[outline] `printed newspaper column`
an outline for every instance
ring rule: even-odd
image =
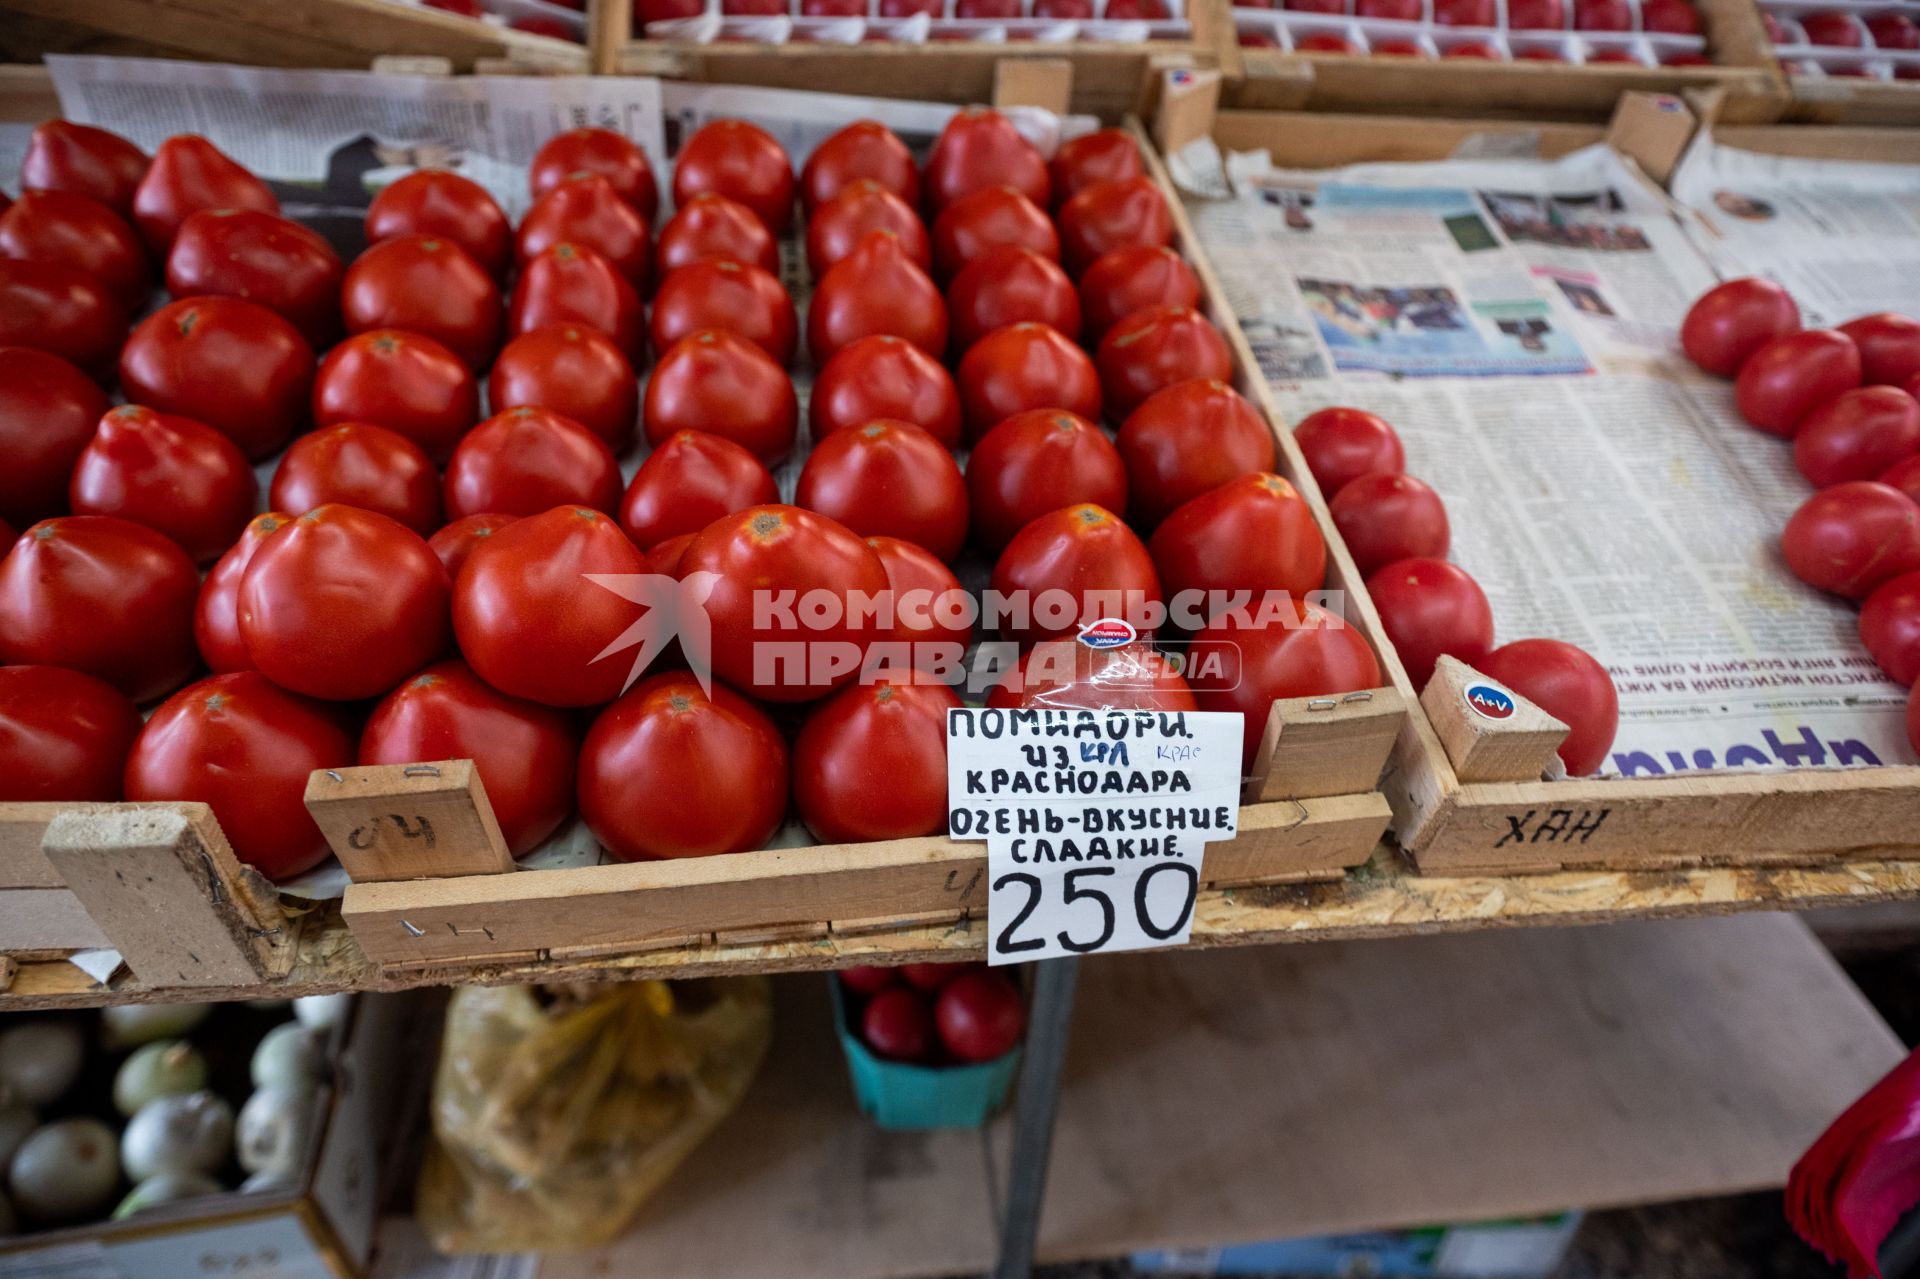
[[[998,965],[1080,954],[1180,945],[1188,940],[1207,842],[1232,839],[1237,831],[1243,717],[1237,713],[1164,712],[1137,710],[957,708],[948,713],[949,830],[953,838],[988,842],[988,963]]]

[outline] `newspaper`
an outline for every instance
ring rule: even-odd
[[[1273,169],[1260,157],[1229,157],[1208,185],[1231,196],[1187,201],[1195,226],[1287,419],[1336,403],[1368,408],[1394,423],[1406,445],[1408,470],[1437,488],[1453,520],[1453,555],[1487,590],[1501,642],[1538,635],[1575,642],[1607,665],[1621,694],[1622,726],[1604,773],[1639,777],[1709,769],[1912,762],[1901,721],[1906,692],[1881,676],[1860,645],[1853,609],[1794,580],[1776,550],[1781,527],[1810,490],[1793,469],[1789,447],[1742,424],[1727,383],[1698,373],[1677,351],[1677,320],[1715,275],[1663,195],[1612,151],[1596,147],[1553,161],[1492,159],[1295,173]]]

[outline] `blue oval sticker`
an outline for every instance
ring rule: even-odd
[[[1516,705],[1512,696],[1502,689],[1488,684],[1475,684],[1467,687],[1462,694],[1467,706],[1478,715],[1491,720],[1507,720],[1515,714]]]

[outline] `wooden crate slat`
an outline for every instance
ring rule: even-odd
[[[471,759],[316,770],[310,775],[304,797],[306,807],[351,878],[358,882],[511,872],[516,868],[477,770]]]
[[[0,888],[0,953],[22,958],[39,955],[108,948],[112,944],[72,891],[64,887]]]

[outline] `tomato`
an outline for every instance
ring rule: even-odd
[[[711,192],[699,195],[678,209],[662,230],[656,247],[657,271],[662,279],[679,267],[714,259],[724,259],[758,267],[777,278],[780,270],[778,243],[753,211],[738,202]]]
[[[1333,33],[1317,33],[1297,37],[1295,43],[1295,52],[1313,52],[1352,55],[1360,52],[1357,46],[1343,36]]]
[[[897,980],[893,969],[874,966],[856,966],[838,971],[837,975],[844,987],[858,994],[870,995],[894,985]]]
[[[233,544],[220,557],[201,584],[194,608],[193,629],[195,643],[207,667],[216,673],[254,669],[238,627],[237,607],[239,583],[259,544],[293,518],[282,511],[271,511],[254,517]]]
[[[1839,47],[1860,48],[1864,42],[1860,27],[1854,18],[1845,13],[1834,12],[1809,14],[1801,19],[1808,41],[1814,44]]]
[[[645,573],[679,577],[680,560],[696,534],[682,533],[657,544],[643,553],[643,565]],[[685,665],[684,657],[679,654],[676,640],[668,649],[676,656],[676,665]],[[656,667],[662,659],[657,659]]]
[[[972,20],[1002,21],[1021,18],[1022,0],[953,0],[953,15],[956,20]]]
[[[944,127],[929,156],[924,174],[927,202],[936,211],[966,195],[993,186],[1011,186],[1042,208],[1049,206],[1050,188],[1047,166],[1039,151],[1020,134],[1008,118],[988,108],[970,108],[957,112]]]
[[[1071,269],[1084,270],[1106,254],[1124,248],[1156,248],[1171,245],[1174,224],[1165,198],[1151,178],[1136,177],[1094,184],[1079,191],[1061,207],[1058,215],[1065,260]]]
[[[1385,565],[1366,578],[1366,588],[1380,616],[1386,638],[1392,645],[1417,692],[1427,685],[1439,657],[1446,654],[1477,668],[1494,643],[1494,621],[1490,606],[1478,583],[1460,567],[1438,558],[1410,558]]]
[[[289,219],[255,210],[206,210],[193,214],[181,226],[165,263],[166,286],[174,298],[214,295],[240,297],[256,303],[286,318],[312,346],[327,345],[340,331],[339,297],[345,269],[329,243],[317,233]]]
[[[791,299],[776,277],[758,268],[726,260],[707,260],[678,268],[661,281],[650,320],[653,349],[663,352],[686,336],[709,329],[730,332],[756,344],[783,367],[791,362],[797,340],[797,316]]]
[[[1626,0],[1574,0],[1574,29],[1584,31],[1626,32],[1634,28],[1634,12]]]
[[[1163,246],[1138,245],[1112,250],[1087,267],[1080,280],[1080,297],[1088,338],[1101,338],[1119,321],[1139,311],[1161,306],[1194,307],[1200,298],[1199,284],[1191,269],[1174,250]]]
[[[1838,331],[1853,340],[1861,355],[1864,382],[1870,385],[1902,385],[1920,375],[1920,320],[1892,312],[1882,312],[1861,317],[1841,326]]]
[[[886,231],[869,232],[854,250],[819,279],[808,309],[808,347],[816,363],[825,364],[843,347],[866,337],[883,335],[901,337],[936,358],[944,352],[948,334],[946,307],[937,287],[908,253],[899,238]]]
[[[1163,0],[1109,0],[1105,15],[1108,21],[1136,20],[1141,21],[1165,21],[1171,17],[1171,12]]]
[[[795,180],[788,157],[777,141],[762,128],[741,120],[725,119],[706,123],[685,142],[674,161],[673,192],[676,205],[684,205],[696,195],[710,190],[750,207],[776,237],[785,233],[791,222]]]
[[[698,16],[706,11],[706,0],[634,0],[632,21],[637,34],[646,24]]]
[[[622,449],[631,438],[638,411],[639,387],[631,364],[612,340],[596,330],[579,325],[563,324],[518,335],[505,345],[487,378],[489,402],[497,410],[529,405],[550,409],[586,427],[613,449]]]
[[[948,1053],[961,1062],[977,1063],[998,1060],[1014,1050],[1025,1029],[1025,1014],[1017,986],[1006,975],[989,970],[966,973],[945,986],[936,998],[934,1013],[935,1028]]]
[[[1101,415],[1101,385],[1092,360],[1068,338],[1046,325],[1020,322],[995,331],[971,345],[958,366],[958,380],[969,438],[977,440],[1000,422],[1027,409],[1057,408],[1097,422]]]
[[[103,415],[94,436],[77,461],[69,486],[70,509],[77,515],[115,516],[154,529],[178,543],[188,554],[203,562],[217,558],[232,542],[252,517],[258,492],[255,476],[237,447],[218,431],[187,418],[156,413],[139,405],[123,405]]]
[[[1152,536],[1150,550],[1163,587],[1170,597],[1183,592],[1205,593],[1249,591],[1257,593],[1279,591],[1300,597],[1319,588],[1325,578],[1326,546],[1305,500],[1282,476],[1257,472],[1241,476],[1188,501],[1169,514]],[[1193,611],[1204,617],[1211,605],[1194,598]]]
[[[363,226],[368,244],[411,235],[424,235],[451,242],[463,250],[491,276],[501,278],[512,261],[513,229],[504,212],[485,187],[463,176],[443,170],[421,170],[409,174],[383,188],[370,203]]]
[[[1067,506],[1086,502],[1118,513],[1128,509],[1130,483],[1121,456],[1100,429],[1082,417],[1064,410],[1032,409],[1011,416],[981,438],[969,458],[966,474],[976,543],[997,553],[1030,521]]]
[[[447,524],[434,533],[428,540],[428,546],[440,559],[447,571],[450,582],[457,579],[459,572],[478,545],[503,528],[517,521],[519,517],[493,512],[467,516]]]
[[[1895,464],[1877,478],[1880,483],[1893,487],[1905,493],[1917,503],[1920,503],[1920,455]]]
[[[1374,472],[1358,477],[1342,487],[1329,504],[1333,521],[1363,577],[1394,561],[1409,558],[1444,558],[1450,545],[1450,526],[1443,501],[1432,488],[1414,477],[1394,473]]]
[[[269,505],[275,509],[300,514],[332,502],[380,513],[426,538],[442,524],[439,478],[433,464],[417,444],[390,429],[368,423],[346,422],[323,428],[297,439],[278,463],[269,490]]]
[[[900,676],[884,682],[849,686],[819,704],[809,715],[794,742],[792,757],[792,797],[803,821],[821,843],[846,843],[911,838],[945,833],[947,819],[946,732],[948,711],[963,705],[957,695],[944,684]]]
[[[647,439],[657,446],[675,432],[701,429],[740,445],[771,466],[789,454],[797,434],[798,404],[793,385],[783,368],[752,342],[727,331],[702,331],[686,337],[664,352],[648,381],[642,415]]]
[[[1912,18],[1900,13],[1882,13],[1865,17],[1864,22],[1873,38],[1875,47],[1881,49],[1920,50],[1920,25],[1916,25]]]
[[[31,665],[0,668],[0,802],[74,801],[113,802],[122,799],[124,763],[143,722],[132,702],[113,688],[91,676],[52,666]]]
[[[548,409],[524,406],[494,414],[462,439],[448,464],[443,482],[446,513],[454,519],[480,513],[501,513],[526,517],[560,506],[583,506],[611,514],[620,501],[622,482],[618,463],[605,443],[586,428]]]
[[[880,637],[870,620],[857,616],[859,597],[878,601],[887,587],[886,572],[877,555],[851,531],[829,517],[788,505],[761,505],[720,518],[694,537],[679,563],[682,575],[704,570],[719,575],[705,606],[712,630],[711,663],[714,674],[766,701],[793,702],[819,698],[853,677],[867,644]],[[841,605],[816,615],[796,606],[784,614],[761,615],[755,596],[771,589]],[[795,670],[781,658],[798,651],[805,659],[805,670]]]
[[[650,453],[627,488],[618,513],[621,525],[637,546],[645,550],[682,534],[695,534],[720,517],[748,507],[778,502],[778,490],[772,474],[756,455],[730,439],[704,431],[680,430],[667,437]]]
[[[650,227],[632,206],[624,201],[607,179],[592,173],[579,173],[566,178],[543,194],[522,218],[516,233],[516,255],[524,263],[555,244],[566,242],[594,249],[607,258],[638,290],[646,289],[652,252]]]
[[[1132,504],[1129,513],[1135,524],[1150,528],[1178,506],[1240,475],[1273,470],[1277,460],[1273,436],[1260,412],[1223,381],[1197,378],[1167,386],[1148,398],[1126,418],[1114,442],[1125,465]]]
[[[343,319],[350,334],[379,329],[402,329],[438,340],[474,369],[483,368],[499,348],[501,328],[501,297],[497,286],[486,270],[451,241],[418,234],[384,240],[367,249],[346,271],[341,296]]]
[[[658,213],[658,185],[646,154],[636,143],[613,131],[601,128],[581,127],[553,136],[536,152],[529,170],[530,191],[538,198],[572,174],[585,171],[605,177],[651,226]]]
[[[196,135],[175,135],[159,146],[133,194],[131,211],[134,222],[156,256],[165,256],[181,224],[194,213],[205,209],[244,208],[278,215],[280,206],[265,184],[205,139]]]
[[[46,262],[74,267],[92,276],[127,308],[144,304],[151,287],[146,251],[132,227],[110,207],[87,197],[61,192],[26,191],[0,215],[0,257]]]
[[[962,268],[949,284],[946,300],[956,346],[968,347],[993,330],[1021,322],[1044,323],[1072,339],[1080,334],[1081,306],[1071,280],[1056,262],[1028,249],[1008,246],[988,251]]]
[[[545,250],[525,265],[514,288],[509,309],[509,332],[518,335],[542,328],[571,324],[596,329],[608,336],[631,361],[638,362],[646,350],[645,308],[638,294],[606,257],[584,246],[561,244]]]
[[[21,190],[63,191],[97,200],[124,216],[131,214],[134,194],[149,165],[148,156],[127,139],[108,131],[63,120],[41,122],[32,132],[28,152],[21,164],[19,176]]]
[[[1750,356],[1741,366],[1735,384],[1737,406],[1746,419],[1761,430],[1788,437],[1811,410],[1861,383],[1861,355],[1851,338],[1831,330],[1805,330],[1774,339]]]
[[[924,270],[931,268],[932,252],[926,228],[913,208],[877,181],[861,180],[847,184],[833,197],[819,204],[810,215],[805,239],[809,269],[816,278],[850,254],[867,234],[876,231],[891,232],[914,262]]]
[[[1648,0],[1642,7],[1642,29],[1651,32],[1697,36],[1702,34],[1704,29],[1697,9],[1687,0]]]
[[[1737,374],[1748,357],[1773,340],[1801,330],[1801,316],[1796,303],[1784,288],[1770,280],[1750,277],[1728,281],[1707,292],[1693,303],[1681,325],[1680,338],[1684,352],[1702,369],[1728,378]]]
[[[1253,765],[1274,700],[1338,694],[1381,687],[1383,680],[1377,661],[1360,630],[1315,604],[1296,600],[1280,605],[1281,617],[1264,616],[1257,601],[1244,612],[1229,612],[1196,634],[1188,650],[1188,678],[1201,711],[1240,712],[1245,716],[1242,773]]]
[[[1495,61],[1503,60],[1500,51],[1492,45],[1481,41],[1464,41],[1452,45],[1444,50],[1441,56],[1448,59],[1473,59]],[[1600,50],[1589,56],[1588,62],[1623,61],[1634,61],[1633,56],[1625,51],[1615,50]],[[1437,4],[1444,5],[1448,0],[1436,0]]]
[[[865,539],[885,568],[894,625],[889,639],[895,644],[915,646],[898,654],[902,662],[910,658],[915,668],[932,669],[944,661],[956,669],[972,637],[973,602],[949,566],[922,546],[894,537],[876,536]]]
[[[1448,26],[1491,27],[1496,25],[1497,14],[1493,0],[1434,0],[1433,22],[1437,25]]]
[[[1509,0],[1507,24],[1511,30],[1564,30],[1567,13],[1565,0]],[[1392,14],[1373,11],[1363,7],[1359,16],[1372,17],[1401,17],[1417,21],[1420,15],[1416,3],[1411,14]]]
[[[895,536],[924,547],[945,561],[953,559],[966,539],[968,491],[958,466],[942,444],[914,424],[882,419],[828,436],[813,449],[798,478],[794,504],[833,518],[860,536]]]
[[[1178,668],[1178,662],[1140,641],[1098,651],[1073,639],[1042,641],[1022,654],[1016,666],[988,694],[986,705],[997,708],[1029,708],[1137,709],[1175,712],[1199,709],[1191,689]]]
[[[97,374],[110,369],[127,331],[124,308],[102,285],[81,269],[61,264],[0,258],[0,347],[26,347],[45,352]]]
[[[1048,167],[1053,198],[1056,203],[1064,203],[1085,188],[1101,183],[1144,176],[1144,167],[1136,141],[1124,128],[1105,128],[1061,143]]]
[[[931,1009],[926,995],[914,990],[899,988],[882,991],[871,998],[861,1016],[860,1027],[862,1040],[878,1056],[896,1061],[917,1062],[928,1060],[933,1054],[935,1032]]]
[[[1798,470],[1819,489],[1848,481],[1873,479],[1898,462],[1920,453],[1920,403],[1895,386],[1874,385],[1845,392],[1808,413],[1794,434],[1794,459]]]
[[[1920,508],[1901,491],[1873,481],[1853,481],[1826,488],[1810,497],[1789,519],[1782,536],[1782,552],[1791,571],[1810,586],[1860,600],[1887,579],[1920,568]]]
[[[1910,687],[1920,680],[1920,572],[1910,572],[1886,580],[1868,596],[1860,612],[1858,626],[1863,644],[1884,673],[1897,684]]]
[[[454,660],[434,664],[403,682],[374,707],[361,734],[357,756],[359,765],[404,764],[472,759],[502,834],[515,858],[531,853],[556,831],[573,811],[577,738],[568,716],[554,709],[499,693],[480,680],[465,662]]]
[[[961,413],[958,394],[950,375],[938,361],[911,343],[889,334],[862,338],[841,348],[817,371],[809,397],[809,425],[813,440],[880,418],[908,421],[926,430],[950,449],[961,443]]]
[[[1063,21],[1088,21],[1096,16],[1092,0],[1034,0],[1032,17]],[[1058,199],[1058,182],[1054,179],[1056,189],[1055,194]],[[1054,171],[1050,164],[1050,177]]]
[[[429,337],[385,329],[356,335],[338,344],[321,364],[313,386],[313,418],[318,427],[359,420],[386,427],[419,445],[432,459],[444,459],[478,417],[478,392],[471,372],[451,351]]]
[[[1603,665],[1574,645],[1551,639],[1525,639],[1496,648],[1474,665],[1476,670],[1523,696],[1569,727],[1570,732],[1557,751],[1569,775],[1582,776],[1596,772],[1603,764],[1617,732],[1619,715],[1616,689]]]
[[[313,349],[290,323],[265,307],[235,297],[196,297],[173,302],[150,315],[133,330],[120,354],[120,382],[129,399],[160,411],[192,418],[222,432],[253,461],[270,455],[307,422],[310,391],[314,383]]]
[[[932,236],[935,260],[942,278],[951,278],[961,267],[996,248],[1019,247],[1056,261],[1060,258],[1060,237],[1046,211],[1012,186],[985,187],[945,204],[933,223]]]
[[[43,521],[27,529],[0,563],[0,663],[58,665],[100,678],[137,702],[147,702],[177,688],[194,669],[193,614],[198,575],[190,558],[172,541],[154,530],[112,516],[73,516]]]
[[[1128,414],[1155,391],[1195,376],[1224,381],[1232,375],[1231,356],[1225,340],[1211,322],[1189,307],[1159,307],[1137,312],[1113,326],[1101,340],[1096,355],[1103,395],[1108,408],[1120,417]]]
[[[602,712],[589,730],[579,758],[578,798],[581,814],[597,839],[612,855],[626,861],[711,855],[747,851],[765,846],[785,817],[788,795],[788,751],[779,731],[763,710],[731,689],[716,684],[708,694],[690,673],[670,672],[648,678]]]
[[[56,356],[27,347],[0,347],[0,454],[7,462],[0,470],[0,517],[22,526],[65,509],[69,474],[109,406],[105,395],[77,368]]]
[[[846,126],[817,145],[804,166],[800,180],[800,193],[808,214],[852,183],[863,180],[873,180],[911,206],[918,205],[920,194],[919,172],[909,148],[890,130],[874,120],[860,120]]]
[[[1354,479],[1369,472],[1399,473],[1405,468],[1403,445],[1393,427],[1374,414],[1356,408],[1330,407],[1312,413],[1294,426],[1294,439],[1322,493],[1332,497]]]
[[[995,563],[990,588],[1011,606],[1001,626],[1002,635],[1021,644],[1075,636],[1081,627],[1105,617],[1121,617],[1143,633],[1149,630],[1149,612],[1161,599],[1161,584],[1148,549],[1116,515],[1100,506],[1081,504],[1054,511],[1028,522],[1008,543]]]

